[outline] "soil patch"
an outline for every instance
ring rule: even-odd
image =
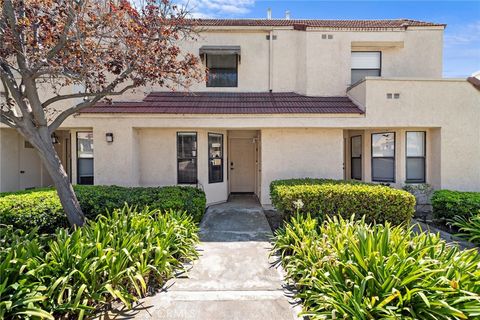
[[[264,210],[265,215],[272,231],[273,232],[280,228],[284,225],[285,221],[285,215],[274,210]]]

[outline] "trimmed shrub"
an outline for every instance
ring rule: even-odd
[[[480,210],[480,192],[465,192],[446,190],[438,190],[433,193],[432,200],[433,211],[435,218],[443,220],[450,220],[456,217],[468,217],[474,214]]]
[[[131,188],[116,186],[74,186],[81,208],[88,219],[94,219],[97,215],[123,207],[126,203],[141,209],[147,205],[150,209],[185,211],[198,223],[201,219],[205,210],[206,200],[204,192],[196,188],[179,186],[161,187],[137,187]],[[38,189],[40,190],[23,191],[16,193],[5,193],[0,195],[0,224],[4,224],[27,230],[38,227],[39,232],[53,233],[57,227],[64,227],[68,226],[67,220],[59,199],[54,189]]]
[[[346,220],[340,217],[329,218],[323,223],[309,215],[296,215],[284,228],[277,231],[274,250],[280,253],[287,277],[298,290],[296,296],[303,300],[303,315],[314,319],[478,319],[480,314],[480,255],[475,249],[462,251],[457,247],[447,245],[438,235],[427,233],[413,234],[411,229],[407,229],[402,226],[393,227],[390,223],[371,225],[362,221]]]
[[[294,179],[288,180],[273,181],[270,187],[270,194],[274,207],[290,216],[298,210],[301,214],[309,213],[321,219],[330,216],[338,215],[347,218],[354,214],[358,216],[365,216],[366,221],[381,223],[388,221],[395,224],[408,223],[414,214],[415,197],[406,191],[379,185],[348,181],[316,179]]]
[[[114,210],[111,214],[101,215],[94,221],[90,220],[84,227],[71,231],[59,228],[53,236],[36,238],[21,231],[10,228],[0,229],[0,270],[2,277],[0,288],[0,318],[15,319],[34,318],[57,319],[81,318],[91,315],[117,301],[130,308],[132,303],[152,290],[159,288],[185,263],[198,257],[195,246],[198,242],[198,229],[192,218],[184,212],[149,210],[137,211],[125,206],[122,210]]]
[[[20,229],[29,230],[38,227],[38,232],[53,233],[57,227],[67,227],[67,220],[61,204],[55,190],[45,189],[41,190],[8,194],[4,194],[0,199],[0,224],[10,225]]]

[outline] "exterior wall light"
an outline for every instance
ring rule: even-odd
[[[114,141],[113,134],[114,133],[106,133],[106,142],[111,143]]]

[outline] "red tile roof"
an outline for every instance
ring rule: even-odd
[[[201,26],[209,26],[213,27],[226,26],[237,26],[260,27],[296,27],[300,26],[307,27],[319,27],[345,29],[362,29],[407,28],[411,26],[419,27],[438,26],[445,27],[447,24],[441,24],[408,19],[371,20],[339,20],[297,19],[214,19],[193,19],[191,23]]]
[[[334,113],[345,114],[360,114],[364,113],[347,97],[312,97],[290,92],[286,93],[229,93],[207,92],[184,93],[180,92],[153,92],[146,96],[143,101],[135,102],[126,102],[100,103],[93,107],[82,110],[81,113],[149,113],[172,114],[296,114]]]

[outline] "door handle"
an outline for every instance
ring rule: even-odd
[[[23,170],[21,170],[20,173],[23,174],[26,172]]]

